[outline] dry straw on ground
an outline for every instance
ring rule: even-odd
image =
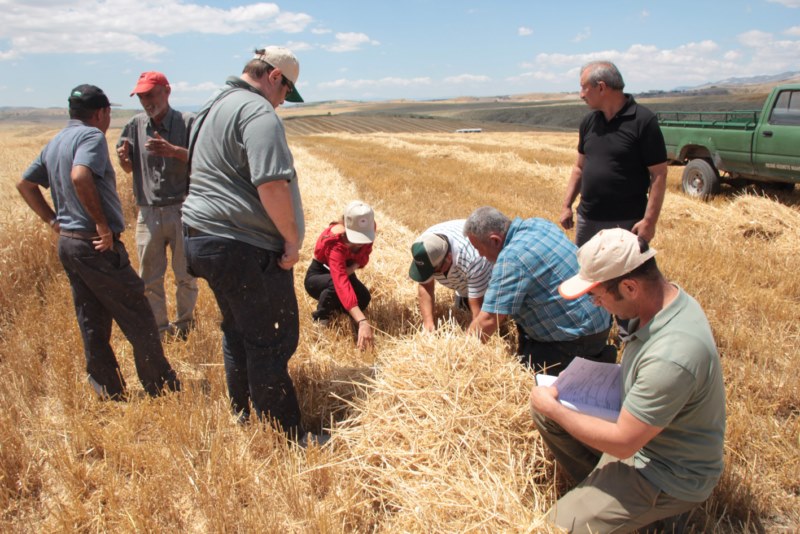
[[[306,242],[295,275],[301,314],[301,344],[290,365],[308,427],[333,431],[330,446],[303,451],[289,445],[268,428],[237,426],[227,409],[216,304],[203,282],[198,307],[199,326],[186,343],[166,344],[166,353],[187,384],[184,392],[152,401],[141,396],[127,343],[115,329],[114,344],[135,399],[126,404],[97,403],[86,384],[81,345],[66,283],[45,226],[31,216],[10,187],[53,131],[0,130],[0,181],[5,184],[0,246],[0,335],[0,400],[0,528],[6,531],[368,532],[543,531],[543,515],[564,486],[530,422],[526,402],[532,377],[515,363],[506,342],[497,338],[485,346],[465,337],[459,325],[448,321],[434,336],[417,331],[416,286],[407,279],[409,243],[427,226],[446,219],[466,217],[476,205],[493,204],[510,215],[557,217],[563,188],[573,161],[574,134],[402,135],[398,143],[384,135],[291,137],[299,171],[307,219]],[[655,243],[664,271],[699,299],[708,313],[722,353],[728,398],[726,472],[714,495],[691,519],[695,532],[794,531],[800,524],[797,499],[800,492],[800,395],[794,371],[797,364],[799,283],[794,273],[798,260],[798,193],[782,195],[781,203],[765,197],[727,195],[708,205],[679,195],[675,169]],[[368,315],[380,330],[375,351],[357,352],[351,323],[342,317],[329,329],[315,329],[308,318],[315,304],[301,288],[316,235],[355,197],[375,205],[379,232],[373,259],[360,276],[374,292]],[[436,313],[446,321],[453,296],[440,290]],[[128,179],[120,174],[128,221],[134,221]],[[132,231],[124,233],[129,251],[133,252]]]

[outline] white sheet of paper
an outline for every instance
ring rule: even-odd
[[[553,385],[558,389],[560,402],[571,409],[610,421],[616,422],[621,408],[621,367],[617,364],[595,362],[584,358],[576,357],[565,370],[560,373],[557,377],[549,375],[536,374],[536,382],[538,386],[548,386]]]

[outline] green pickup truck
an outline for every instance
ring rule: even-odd
[[[800,180],[800,84],[788,84],[775,87],[766,100],[761,111],[693,112],[658,112],[658,120],[664,136],[670,164],[685,165],[682,180],[683,190],[690,195],[706,198],[719,192],[721,181],[742,182],[766,182],[790,191]]]

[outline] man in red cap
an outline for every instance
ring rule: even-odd
[[[145,283],[147,297],[156,318],[162,339],[174,337],[185,340],[194,322],[193,316],[198,292],[196,279],[187,273],[182,235],[181,208],[188,190],[187,166],[189,134],[195,115],[174,110],[169,105],[170,86],[164,74],[150,70],[141,74],[130,96],[137,95],[145,113],[135,115],[123,129],[117,145],[117,152],[121,167],[128,173],[133,173],[133,191],[139,210],[136,231],[136,242],[140,262],[139,273]],[[168,318],[164,280],[167,264],[167,246],[172,250],[172,263],[176,284],[176,319],[171,323]]]

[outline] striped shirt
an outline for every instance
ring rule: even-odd
[[[452,264],[447,274],[439,273],[434,273],[434,279],[445,287],[455,290],[456,294],[461,297],[474,298],[482,297],[487,290],[493,266],[485,258],[481,257],[463,233],[465,219],[444,222],[428,228],[424,233],[433,233],[444,237],[448,240],[452,257]]]
[[[577,274],[579,269],[576,254],[577,248],[553,222],[539,218],[526,219],[515,218],[510,225],[503,247],[494,266],[489,287],[481,311],[511,316],[532,339],[543,342],[567,341],[602,332],[610,326],[610,317],[605,310],[594,305],[587,295],[574,300],[563,299],[558,292],[558,287],[561,282]]]

